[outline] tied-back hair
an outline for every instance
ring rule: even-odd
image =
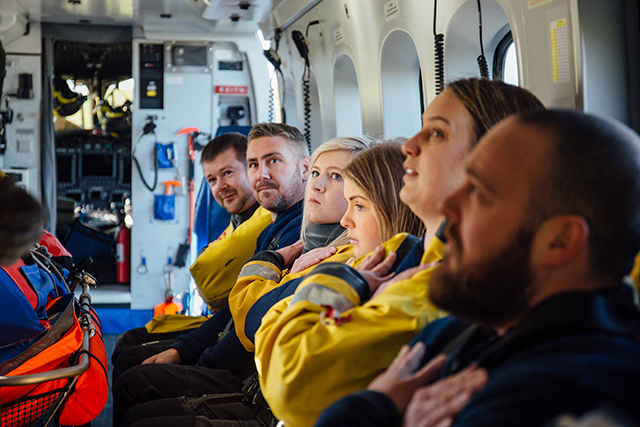
[[[230,148],[234,150],[237,159],[246,167],[247,137],[237,132],[230,132],[218,136],[213,139],[203,148],[201,156],[201,163],[205,163],[213,161],[218,155]]]
[[[447,90],[453,91],[473,117],[476,140],[472,142],[472,148],[487,131],[501,120],[511,115],[528,110],[540,110],[545,108],[539,99],[532,93],[526,89],[505,83],[499,80],[493,80],[472,78],[450,82],[447,86]]]
[[[311,170],[320,155],[330,151],[346,151],[350,153],[352,158],[369,147],[370,143],[369,139],[362,137],[339,137],[328,141],[319,146],[313,153],[310,160],[309,170]],[[306,216],[307,205],[306,202],[306,196],[307,192],[305,190],[305,202],[303,212],[301,231],[301,239],[306,242],[306,229],[310,222]],[[327,245],[329,246],[339,246],[348,244],[349,240],[347,234],[346,230]],[[311,180],[307,180],[307,186],[309,186]]]
[[[297,161],[301,161],[304,157],[309,156],[309,149],[306,140],[300,131],[295,127],[280,123],[261,123],[253,126],[248,136],[248,142],[249,144],[255,139],[263,137],[281,137],[288,141],[290,146],[295,154]]]
[[[381,240],[385,242],[398,233],[405,232],[418,236],[424,234],[424,226],[422,222],[400,199],[399,192],[404,184],[402,178],[405,172],[403,165],[405,156],[402,152],[400,143],[386,140],[371,144],[371,148],[362,152],[355,157],[343,171],[346,177],[356,185],[372,203],[375,215],[380,231]]]

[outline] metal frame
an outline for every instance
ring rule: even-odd
[[[10,376],[0,376],[0,387],[17,386],[24,386],[37,384],[66,378],[70,379],[73,378],[73,381],[67,385],[63,396],[58,402],[54,410],[50,413],[49,417],[44,425],[48,424],[72,391],[74,385],[80,375],[87,371],[90,365],[90,356],[86,353],[90,352],[90,339],[95,333],[95,329],[91,318],[90,311],[91,298],[89,292],[89,284],[84,281],[81,283],[83,291],[79,298],[82,314],[79,319],[83,334],[82,351],[77,365],[52,371],[33,374]],[[0,412],[3,407],[0,401]]]

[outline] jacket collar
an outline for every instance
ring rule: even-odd
[[[548,340],[567,335],[580,333],[599,332],[621,336],[640,336],[640,310],[636,304],[636,290],[626,284],[607,290],[595,292],[569,292],[556,295],[544,300],[530,311],[519,324],[510,330],[503,337],[498,337],[494,332],[473,324],[466,331],[467,337],[463,344],[452,352],[447,369],[449,373],[463,368],[473,362],[488,368],[494,367],[502,360],[516,352]]]
[[[284,211],[278,214],[274,223],[277,223],[283,221],[289,221],[291,217],[294,217],[302,213],[303,201],[301,200]]]

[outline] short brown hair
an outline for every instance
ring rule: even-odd
[[[261,123],[253,126],[248,136],[248,142],[249,144],[255,139],[263,137],[281,137],[289,141],[292,148],[298,160],[302,160],[305,156],[309,156],[309,149],[306,140],[300,131],[295,127],[280,123]]]
[[[405,172],[403,165],[405,158],[399,143],[385,141],[372,144],[370,148],[356,155],[343,171],[347,179],[353,181],[357,186],[372,203],[380,231],[381,241],[386,241],[398,233],[405,232],[418,236],[422,235],[424,231],[424,225],[416,215],[400,200],[399,193],[403,185],[402,178]]]
[[[528,111],[518,116],[518,121],[526,126],[531,126],[549,135],[548,164],[531,190],[531,221],[538,224],[555,216],[564,215],[578,215],[584,218],[589,226],[589,256],[593,274],[618,280],[631,271],[636,256],[640,248],[640,137],[626,126],[614,121],[569,110]]]
[[[239,133],[233,132],[227,133],[218,136],[213,139],[203,148],[201,156],[201,163],[210,162],[214,160],[218,155],[230,148],[234,149],[237,159],[246,166],[247,137]]]
[[[447,89],[453,91],[462,102],[474,119],[474,131],[477,139],[472,143],[472,148],[488,130],[500,121],[509,116],[524,111],[546,109],[540,100],[531,92],[523,88],[505,83],[499,80],[493,80],[473,78],[452,81],[447,85]]]

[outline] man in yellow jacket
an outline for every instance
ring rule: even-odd
[[[205,177],[209,185],[214,198],[231,216],[231,221],[226,230],[201,253],[190,269],[200,294],[209,307],[216,308],[226,303],[226,298],[246,260],[254,253],[258,236],[271,222],[270,212],[258,205],[252,192],[246,170],[247,137],[238,133],[228,133],[216,137],[205,146],[202,152],[201,161]],[[112,358],[114,365],[114,379],[130,367],[138,364],[149,356],[165,349],[171,340],[200,326],[207,318],[203,316],[197,317],[178,315],[161,315],[155,317],[145,327],[128,330],[119,337]],[[169,342],[149,346],[140,344],[165,340]]]

